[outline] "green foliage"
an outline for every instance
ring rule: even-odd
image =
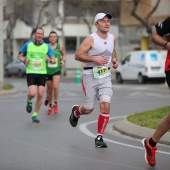
[[[156,109],[143,112],[138,112],[134,114],[127,117],[127,120],[132,123],[140,126],[149,128],[154,129],[156,129],[158,125],[158,124],[161,120],[162,119],[170,112],[170,106],[165,106],[167,107],[158,108]]]
[[[8,90],[13,89],[13,85],[9,84],[7,84],[3,86],[3,90]]]

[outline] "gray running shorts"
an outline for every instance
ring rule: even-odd
[[[111,97],[112,98],[113,93],[113,89],[111,80],[111,76],[108,76],[104,78],[96,79],[94,78],[92,74],[85,75],[85,73],[82,78],[82,86],[84,94],[84,100],[83,107],[86,109],[90,109],[94,108],[94,104],[95,100],[99,98],[99,96],[103,95],[107,95]]]

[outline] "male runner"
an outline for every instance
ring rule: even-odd
[[[95,99],[99,99],[100,103],[99,108],[100,106],[100,111],[98,121],[98,127],[97,136],[95,139],[95,146],[104,148],[108,146],[103,139],[103,135],[106,127],[109,120],[110,104],[113,92],[112,84],[111,80],[110,63],[112,63],[115,70],[118,66],[118,64],[115,47],[116,38],[113,34],[108,33],[110,28],[110,20],[112,17],[110,14],[98,13],[95,17],[94,21],[97,31],[86,37],[78,49],[75,55],[75,59],[81,61],[79,62],[84,62],[84,69],[83,73],[82,84],[84,95],[84,103],[81,105],[75,105],[72,107],[72,111],[69,119],[71,126],[75,127],[78,123],[78,119],[79,119],[81,115],[85,115],[89,114],[93,111]]]
[[[157,144],[158,142],[161,138],[170,128],[170,113],[168,113],[160,122],[156,130],[153,135],[147,138],[144,138],[142,141],[142,145],[144,146],[145,152],[145,159],[147,163],[151,166],[155,166],[156,164],[156,160],[155,155],[157,148]],[[152,41],[156,44],[163,47],[162,49],[166,49],[168,50],[165,65],[166,82],[170,90],[170,45],[169,41],[170,25],[170,17],[168,17],[168,18],[161,22],[155,25],[156,30],[152,35]]]
[[[42,103],[44,90],[45,86],[47,70],[46,68],[46,64],[47,62],[53,64],[57,63],[56,62],[54,55],[53,57],[53,52],[50,46],[47,44],[43,42],[44,32],[44,30],[40,27],[39,27],[35,29],[35,35],[34,33],[35,39],[32,41],[26,42],[21,48],[19,52],[18,59],[26,65],[26,72],[28,89],[26,109],[28,113],[32,113],[32,100],[35,96],[36,94],[36,90],[38,91],[37,94],[37,98],[34,111],[32,115],[32,122],[34,123],[38,123],[40,122],[37,116],[39,110]],[[26,58],[23,57],[25,56]],[[36,88],[37,85],[37,90]]]
[[[55,31],[51,31],[49,35],[49,40],[50,44],[49,44],[52,49],[56,60],[56,64],[52,64],[48,63],[47,66],[47,75],[46,80],[47,84],[47,88],[46,93],[47,91],[47,96],[44,104],[47,105],[48,105],[49,102],[49,107],[47,113],[47,114],[51,115],[53,112],[51,111],[54,111],[54,114],[57,114],[58,112],[58,104],[59,86],[61,76],[62,68],[64,65],[66,57],[64,47],[58,43],[57,42],[58,39],[57,34]],[[54,98],[54,104],[52,107],[52,101]]]

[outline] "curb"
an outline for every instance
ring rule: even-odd
[[[128,121],[127,120],[125,116],[124,118],[122,118],[114,122],[113,121],[112,127],[113,129],[111,130],[115,130],[124,135],[126,135],[134,138],[141,139],[151,136],[152,136],[155,131],[154,129],[151,129],[139,126],[132,123]],[[170,145],[170,132],[167,132],[159,141],[159,143],[167,145]]]

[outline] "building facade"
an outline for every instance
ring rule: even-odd
[[[94,22],[94,16],[99,12],[103,12],[110,13],[115,16],[111,22],[111,27],[110,32],[119,38],[118,23],[118,12],[112,12],[115,2],[118,5],[117,1],[113,2],[114,1],[108,1],[104,2],[100,0],[95,2],[90,0],[82,1],[78,0],[74,2],[69,0],[59,0],[57,4],[57,13],[55,17],[53,17],[53,22],[49,22],[48,24],[44,24],[49,16],[46,15],[46,12],[43,13],[43,16],[39,26],[43,27],[45,34],[45,38],[44,40],[48,42],[48,38],[49,32],[53,30],[56,31],[59,37],[59,42],[65,46],[66,52],[67,57],[66,68],[71,69],[81,67],[81,63],[74,60],[74,55],[77,48],[86,36],[97,30],[95,29]],[[16,22],[15,26],[12,31],[12,52],[13,58],[17,57],[19,49],[24,42],[32,39],[31,34],[34,28],[25,23],[22,19],[18,18]],[[44,4],[44,1],[49,4],[46,10],[43,11],[49,11],[53,12],[53,4],[55,0],[42,0]],[[103,4],[108,4],[104,7],[103,9]],[[34,15],[37,16],[36,12]],[[41,2],[41,0],[38,1]],[[37,18],[39,17],[34,17]]]
[[[28,20],[29,24],[22,17],[18,17],[15,25],[12,31],[11,37],[12,45],[12,53],[11,51],[12,58],[16,58],[18,54],[19,49],[24,42],[32,39],[31,35],[34,27],[29,23],[40,23],[36,26],[42,26],[45,31],[45,41],[48,41],[48,36],[49,32],[53,30],[56,31],[59,37],[59,42],[65,46],[67,57],[66,68],[69,69],[81,67],[81,63],[74,60],[74,55],[77,48],[86,36],[95,31],[96,29],[93,22],[95,15],[99,12],[103,12],[112,14],[113,18],[111,21],[111,26],[110,33],[114,34],[117,38],[117,42],[116,46],[118,59],[121,59],[123,55],[127,52],[135,49],[136,48],[140,48],[141,38],[144,32],[141,32],[141,23],[131,16],[131,12],[133,5],[133,0],[79,0],[72,1],[70,0],[32,0],[35,4],[38,9],[32,9],[33,17],[28,16]],[[158,22],[162,19],[168,16],[169,11],[167,4],[170,4],[169,0],[161,1],[157,9],[150,19],[150,24],[154,24]],[[152,8],[155,4],[156,0],[141,0],[141,5],[139,10],[139,14],[142,15],[148,13]],[[31,18],[33,22],[29,22],[29,18]],[[5,35],[5,40],[9,39]],[[26,11],[28,9],[23,6]],[[36,21],[40,18],[39,22]]]

